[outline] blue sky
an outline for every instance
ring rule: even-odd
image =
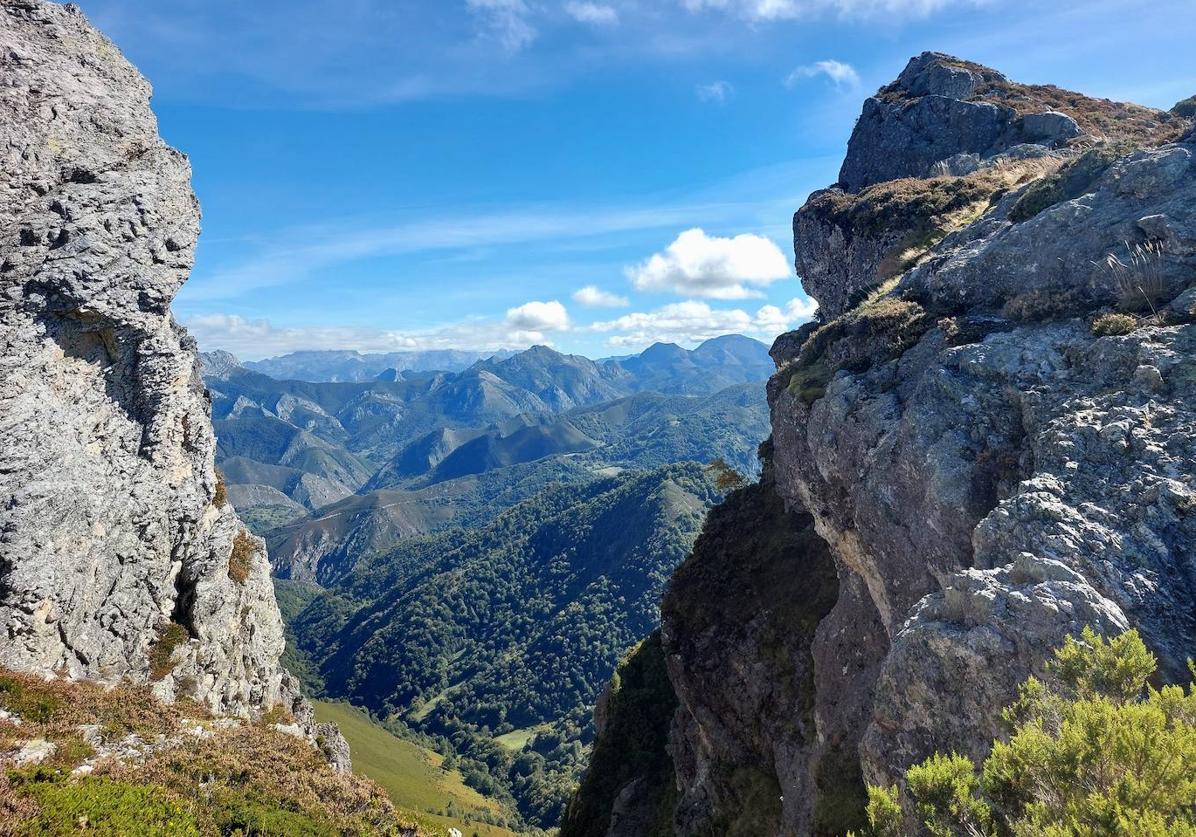
[[[930,48],[992,65],[1018,81],[1055,83],[1089,93],[1165,107],[1196,92],[1196,22],[1192,0],[1148,3],[1100,0],[461,0],[81,0],[85,11],[151,79],[163,135],[191,157],[205,221],[195,272],[174,306],[205,349],[224,348],[250,359],[302,348],[515,348],[538,342],[593,356],[628,353],[661,339],[687,344],[734,330],[767,340],[807,318],[812,308],[791,269],[790,217],[811,190],[832,183],[862,98],[895,76],[910,56]]]

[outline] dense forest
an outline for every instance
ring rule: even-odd
[[[326,589],[279,580],[279,595],[292,630],[299,664],[312,690],[363,705],[399,732],[413,733],[459,759],[466,781],[481,791],[514,801],[528,825],[547,827],[558,822],[593,736],[592,707],[623,653],[658,623],[660,595],[673,569],[688,553],[709,507],[719,499],[718,475],[697,464],[681,464],[546,489],[506,512],[485,527],[410,539],[389,551],[366,556]]]

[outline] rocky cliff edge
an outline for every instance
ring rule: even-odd
[[[11,669],[102,681],[149,682],[162,700],[188,697],[221,714],[250,715],[281,703],[313,728],[293,678],[278,663],[285,641],[262,542],[246,532],[224,497],[213,466],[214,436],[193,342],[171,316],[169,305],[192,268],[200,217],[186,157],[162,142],[149,106],[151,87],[76,7],[31,0],[5,0],[0,9],[0,299],[0,431],[5,445],[0,484],[0,664]]]
[[[1159,657],[1164,678],[1186,679],[1185,662],[1196,647],[1196,137],[1184,108],[1166,112],[1014,83],[992,69],[929,52],[912,60],[896,81],[868,100],[851,139],[838,184],[813,195],[794,220],[797,273],[822,308],[816,322],[778,339],[771,352],[779,367],[769,386],[773,436],[757,498],[735,495],[711,515],[695,553],[679,570],[665,601],[661,642],[679,707],[667,740],[677,786],[672,829],[677,834],[837,834],[863,825],[864,784],[900,782],[905,768],[935,751],[983,755],[1001,730],[1000,713],[1026,675],[1038,673],[1064,636],[1090,626],[1110,634],[1135,627]],[[767,532],[804,533],[749,546]]]

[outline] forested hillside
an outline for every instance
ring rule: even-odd
[[[672,569],[685,557],[717,492],[707,472],[697,465],[675,465],[544,490],[479,529],[454,531],[404,541],[391,551],[367,556],[323,590],[282,582],[281,598],[300,651],[311,664],[310,684],[318,691],[350,699],[383,717],[449,742],[462,759],[465,781],[485,792],[514,799],[527,822],[549,827],[557,822],[593,734],[590,709],[621,655],[659,621],[659,598]]]

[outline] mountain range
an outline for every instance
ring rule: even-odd
[[[422,371],[462,371],[480,360],[493,357],[500,359],[508,357],[514,353],[504,349],[492,353],[455,350],[436,350],[378,353],[363,353],[351,350],[305,350],[256,361],[244,361],[245,368],[279,379],[318,382],[367,382],[391,372]]]
[[[767,432],[767,413],[762,383],[775,367],[762,343],[732,334],[689,349],[659,343],[637,356],[596,361],[539,346],[510,356],[481,359],[461,371],[393,370],[369,382],[279,380],[246,368],[225,352],[203,355],[204,378],[212,396],[217,455],[229,498],[248,523],[269,542],[276,575],[315,580],[368,551],[387,548],[400,538],[451,527],[477,525],[553,482],[584,482],[616,469],[654,467],[674,462],[722,460],[747,474],[755,470],[757,440]],[[304,353],[315,370],[323,353]]]

